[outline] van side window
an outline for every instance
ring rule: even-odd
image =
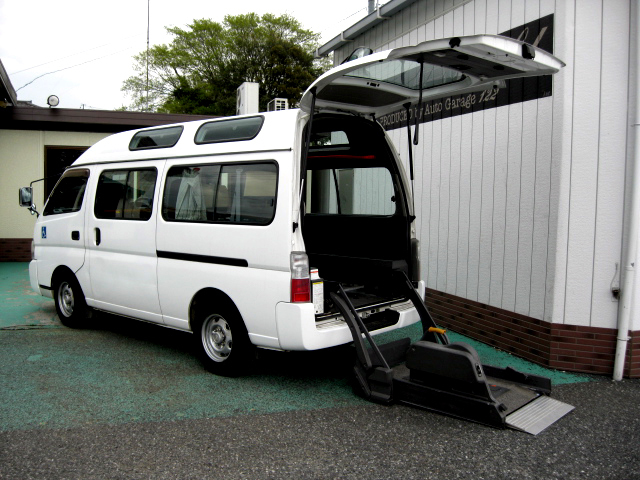
[[[95,216],[102,219],[114,219],[147,220],[151,217],[157,173],[156,169],[140,169],[136,170],[115,170],[102,172],[98,180],[94,210]]]
[[[68,170],[58,182],[50,196],[43,213],[44,216],[75,212],[81,210],[85,190],[89,175],[89,170],[83,169]]]
[[[272,222],[275,213],[277,184],[277,165],[271,161],[263,163],[208,165],[174,166],[168,172],[163,198],[162,211],[163,218],[168,221],[180,221],[266,225]]]

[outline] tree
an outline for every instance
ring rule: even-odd
[[[167,29],[174,37],[170,44],[154,46],[147,51],[134,56],[136,74],[124,81],[122,90],[133,98],[126,110],[217,115],[233,115],[236,108],[236,89],[245,81],[260,83],[260,109],[265,110],[268,102],[275,97],[286,98],[295,106],[304,91],[315,78],[328,69],[328,61],[315,62],[313,54],[320,36],[303,28],[298,21],[287,15],[277,16],[266,14],[261,17],[254,13],[235,16],[226,16],[222,24],[206,19],[195,20],[185,29],[175,27]],[[147,61],[149,75],[147,88]]]

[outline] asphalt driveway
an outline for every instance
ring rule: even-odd
[[[613,382],[607,378],[548,372],[555,381],[554,397],[576,406],[573,412],[536,437],[509,430],[498,430],[402,406],[381,407],[354,397],[347,383],[350,350],[345,347],[323,352],[293,353],[265,352],[254,375],[238,379],[219,378],[205,372],[190,352],[190,335],[109,315],[97,315],[89,329],[67,330],[56,319],[52,301],[30,294],[25,264],[0,264],[0,478],[403,478],[587,478],[640,479],[640,380]],[[540,368],[485,346],[475,345],[485,363],[509,363],[520,369],[540,373]]]

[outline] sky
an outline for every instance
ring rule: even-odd
[[[123,81],[133,74],[133,56],[145,50],[147,41],[147,8],[149,4],[149,40],[151,45],[168,44],[172,37],[166,32],[165,27],[172,26],[184,27],[194,19],[208,18],[221,23],[225,16],[254,12],[260,14],[289,14],[298,20],[303,27],[322,34],[321,45],[366,16],[367,0],[109,0],[0,0],[0,59],[20,100],[31,101],[38,106],[47,106],[47,97],[55,94],[60,100],[59,107],[110,110],[129,104],[130,100],[121,89]]]

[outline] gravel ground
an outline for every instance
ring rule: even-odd
[[[554,397],[577,406],[575,411],[536,437],[510,430],[499,430],[403,406],[385,407],[371,404],[343,407],[174,421],[136,422],[113,425],[105,424],[75,428],[17,430],[0,433],[0,479],[80,479],[125,478],[129,479],[252,478],[490,479],[640,479],[640,380],[617,382],[602,379],[594,382],[563,385],[555,389]]]

